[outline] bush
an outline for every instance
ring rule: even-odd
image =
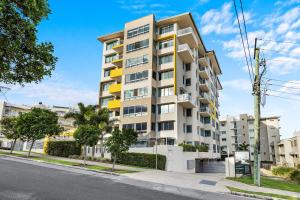
[[[69,155],[68,157],[72,159],[79,159],[79,155]]]
[[[156,156],[155,154],[137,153],[123,153],[117,156],[117,160],[116,162],[120,164],[131,165],[135,166],[151,168],[155,169],[156,167]],[[158,165],[158,169],[163,170],[165,170],[166,158],[166,156],[157,154]]]
[[[288,177],[291,172],[294,171],[294,168],[286,167],[277,167],[272,169],[272,173],[277,176],[286,177]]]
[[[201,145],[197,145],[196,148],[197,148],[199,152],[208,152],[209,148],[208,145],[202,144]]]
[[[81,146],[77,143],[74,141],[48,141],[48,143],[47,148],[44,149],[46,154],[54,156],[64,157],[68,157],[71,155],[78,155],[78,157],[81,153]]]
[[[298,164],[297,167],[297,169],[300,169],[300,164]]]
[[[197,148],[194,146],[190,144],[187,144],[183,143],[178,145],[183,147],[183,151],[190,152],[196,152]]]
[[[289,179],[298,183],[299,185],[300,183],[300,170],[293,170],[289,175]]]

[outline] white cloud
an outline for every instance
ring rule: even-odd
[[[236,79],[232,80],[224,81],[222,82],[223,88],[231,88],[231,89],[244,91],[251,92],[252,90],[252,88],[250,80],[246,79]]]

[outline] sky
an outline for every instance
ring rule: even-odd
[[[220,94],[220,110],[221,116],[236,115],[243,113],[253,114],[253,97],[251,93],[251,84],[248,72],[234,8],[233,1],[193,0],[114,0],[106,1],[92,0],[86,1],[50,0],[49,4],[52,12],[47,19],[41,22],[38,27],[38,37],[40,42],[49,41],[53,43],[58,61],[52,76],[45,78],[40,84],[28,84],[23,87],[18,85],[12,85],[6,95],[8,102],[31,105],[41,102],[48,105],[75,106],[79,101],[88,104],[96,104],[98,99],[101,65],[102,44],[96,40],[98,36],[124,29],[124,23],[153,13],[159,19],[186,12],[191,12],[207,49],[215,51],[223,73],[220,79],[223,89]],[[265,104],[261,111],[262,116],[281,116],[280,122],[282,138],[290,137],[295,130],[300,130],[299,118],[300,102],[300,0],[291,0],[287,1],[281,0],[268,1],[256,0],[243,0],[243,5],[251,57],[253,56],[254,38],[260,38],[258,45],[261,49],[261,57],[266,58],[266,72],[263,80],[273,79],[264,85],[268,89]],[[236,0],[239,15],[242,22],[240,1]],[[277,80],[290,81],[288,82],[281,82]],[[6,100],[3,96],[0,100]]]

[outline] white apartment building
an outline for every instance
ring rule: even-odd
[[[249,145],[250,154],[250,158],[253,159],[254,147],[254,118],[246,114],[240,114],[239,117],[227,116],[220,121],[220,127],[221,139],[220,143],[221,147],[222,157],[227,157],[227,154],[234,155],[234,152],[238,150],[239,146],[244,143]],[[260,143],[261,161],[266,162],[277,163],[279,159],[278,154],[278,150],[277,145],[280,140],[280,129],[279,125],[280,117],[276,116],[266,117],[261,118],[260,129]]]
[[[278,145],[279,153],[279,160],[278,164],[281,165],[285,166],[296,167],[300,165],[300,157],[299,159],[300,153],[300,132],[294,132],[294,136],[290,138],[286,139],[282,139]]]
[[[99,97],[100,106],[109,108],[111,112],[111,118],[118,119],[115,126],[121,129],[126,128],[133,129],[139,133],[138,147],[152,147],[157,140],[159,145],[177,145],[181,143],[195,144],[208,144],[212,158],[220,158],[219,125],[219,92],[222,88],[218,77],[222,73],[215,52],[207,50],[190,12],[162,19],[157,20],[153,14],[125,23],[123,30],[98,37],[98,40],[103,43],[101,78]]]

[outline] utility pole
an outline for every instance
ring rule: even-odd
[[[260,103],[261,99],[260,86],[260,62],[259,58],[260,50],[258,47],[256,47],[257,42],[257,38],[255,38],[254,56],[255,62],[255,73],[253,86],[254,104],[254,115],[255,119],[254,124],[254,183],[255,185],[260,186],[260,158],[261,160],[260,153]]]

